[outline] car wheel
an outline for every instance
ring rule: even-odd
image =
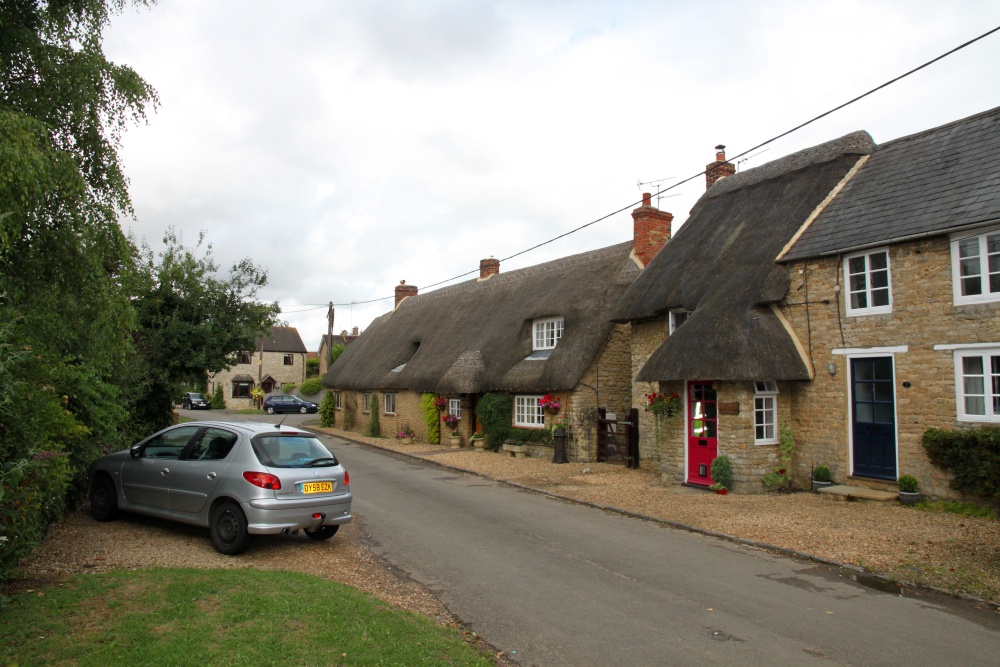
[[[96,477],[91,481],[90,500],[90,509],[92,517],[99,522],[108,522],[117,518],[119,511],[116,490],[114,484],[108,477],[102,475]]]
[[[339,528],[339,525],[325,525],[313,530],[306,529],[305,534],[310,538],[316,540],[327,540],[333,537],[337,532]]]
[[[252,538],[248,531],[248,527],[246,518],[240,507],[234,502],[226,501],[214,508],[211,514],[210,528],[212,543],[216,550],[227,555],[237,555],[246,550],[250,545]]]
[[[307,411],[307,406],[302,406],[299,408],[299,412],[302,414],[306,414],[308,410]]]
[[[265,408],[265,412],[270,415],[272,415],[276,412],[274,406],[270,405]]]

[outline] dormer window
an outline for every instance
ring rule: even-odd
[[[685,322],[691,312],[684,309],[674,309],[669,312],[669,334],[673,334],[675,330]]]
[[[562,336],[564,328],[564,318],[561,317],[537,319],[533,324],[533,350],[547,350],[554,349]]]

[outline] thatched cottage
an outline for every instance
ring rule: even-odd
[[[423,393],[445,398],[445,411],[460,418],[459,429],[464,443],[478,429],[474,410],[484,393],[502,393],[512,397],[511,425],[529,430],[551,427],[556,419],[568,421],[570,436],[568,451],[571,460],[593,460],[596,455],[597,407],[625,414],[631,405],[630,331],[611,322],[610,310],[669,236],[672,216],[652,207],[646,194],[643,205],[633,211],[634,233],[632,241],[508,272],[501,272],[498,259],[482,260],[478,278],[420,295],[415,285],[397,285],[395,309],[375,320],[343,353],[324,376],[324,385],[336,395],[339,426],[362,431],[368,419],[373,396],[378,402],[382,432],[392,434],[409,424],[419,439],[428,437],[420,401]],[[541,399],[549,395],[560,401],[558,414],[545,410]]]

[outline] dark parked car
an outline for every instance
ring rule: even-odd
[[[181,407],[184,409],[210,409],[211,405],[208,397],[201,393],[193,392],[188,392],[183,395],[181,402]]]
[[[325,540],[334,536],[340,525],[352,521],[349,475],[328,448],[312,433],[286,426],[261,423],[189,422],[164,429],[128,449],[98,458],[88,469],[91,515],[98,521],[112,521],[121,509],[209,528],[213,545],[221,553],[235,555],[249,547],[253,535],[287,533],[301,529],[312,539]]]
[[[268,414],[272,414],[285,412],[314,413],[318,412],[319,405],[310,401],[306,401],[296,396],[286,395],[274,395],[266,398],[262,407]]]

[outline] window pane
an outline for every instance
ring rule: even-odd
[[[891,423],[894,421],[893,408],[891,404],[875,404],[875,410],[876,422],[881,423]]]
[[[865,279],[863,275],[866,269],[864,256],[858,256],[850,259],[848,263],[849,267],[849,272],[852,277],[852,285],[855,274],[861,274],[862,281]],[[865,286],[862,283],[861,287]]]
[[[867,308],[867,296],[865,292],[851,293],[851,309],[860,309]]]
[[[761,425],[757,425],[755,428],[755,440],[762,440],[766,439],[765,431],[765,427]]]
[[[982,294],[981,283],[977,275],[976,277],[963,278],[961,282],[963,296],[973,296]]]
[[[959,254],[959,258],[978,257],[979,255],[979,237],[969,237],[958,242]]]
[[[991,234],[986,237],[987,247],[987,252],[991,254],[996,253],[1000,253],[1000,233],[994,233],[996,234]]]
[[[965,413],[971,415],[985,415],[985,402],[983,398],[984,397],[968,396],[965,399]]]
[[[872,290],[871,297],[873,307],[874,306],[885,306],[889,305],[889,292],[888,288],[883,288],[885,289]]]
[[[862,273],[857,275],[853,274],[850,277],[850,283],[851,291],[854,292],[862,291],[866,289],[867,285],[866,275]]]
[[[888,277],[889,275],[887,270],[881,270],[870,273],[870,281],[872,289],[879,288],[885,288],[889,286]]]
[[[963,357],[962,361],[963,365],[963,374],[968,375],[982,375],[984,371],[983,358],[976,356],[974,357],[970,356],[968,357]]]
[[[871,402],[874,398],[872,383],[864,382],[855,383],[855,401]]]
[[[881,252],[869,255],[870,269],[873,273],[877,271],[886,271],[888,267],[887,252]]]
[[[985,387],[984,378],[980,376],[966,376],[963,380],[963,384],[964,394],[969,395],[983,395]]]
[[[978,276],[980,272],[980,262],[977,256],[974,258],[962,259],[960,262],[960,271],[962,276]]]
[[[856,405],[857,421],[863,423],[872,423],[874,415],[873,414],[872,404],[866,403],[860,403]]]
[[[893,396],[893,392],[892,385],[888,383],[883,382],[874,384],[874,400],[881,402],[892,402]]]
[[[892,364],[890,359],[881,359],[873,362],[874,374],[874,379],[879,380],[892,380]]]
[[[873,379],[873,364],[869,361],[861,361],[855,363],[854,368],[855,376],[855,380],[860,381],[869,380]]]

